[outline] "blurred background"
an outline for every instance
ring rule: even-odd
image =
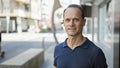
[[[119,49],[120,39],[119,41],[120,35],[119,37],[120,25],[120,0],[0,0],[0,21],[1,39],[1,43],[0,48],[1,46],[0,52],[5,51],[5,56],[4,58],[0,58],[0,63],[2,63],[18,55],[31,48],[40,48],[44,49],[44,61],[40,66],[40,68],[52,68],[53,64],[53,54],[55,45],[65,40],[66,37],[67,39],[67,36],[64,30],[64,26],[62,25],[63,15],[63,10],[70,4],[80,4],[84,5],[86,22],[86,25],[83,30],[84,36],[88,37],[91,41],[95,42],[104,52],[107,60],[108,66],[108,68],[119,68]]]

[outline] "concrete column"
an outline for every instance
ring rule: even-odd
[[[12,31],[15,31],[15,20],[12,20]]]
[[[21,23],[21,18],[19,17],[17,17],[17,32],[20,33],[22,32]]]
[[[9,33],[9,26],[10,20],[10,16],[6,16],[6,20],[7,22],[6,27],[7,25],[6,29],[6,33]]]

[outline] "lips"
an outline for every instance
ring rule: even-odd
[[[68,28],[68,30],[75,30],[77,28]]]

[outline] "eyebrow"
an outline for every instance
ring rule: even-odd
[[[75,18],[71,18],[74,19],[78,19],[83,17],[73,17]],[[65,17],[62,19],[72,19],[68,17],[65,18]]]

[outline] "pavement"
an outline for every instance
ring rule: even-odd
[[[53,55],[55,46],[52,46],[45,51],[45,55],[44,59],[45,57],[45,62],[42,64],[40,68],[53,68],[53,62],[54,60]]]
[[[27,50],[31,48],[43,48],[45,50],[44,55],[44,59],[45,57],[44,63],[39,67],[42,68],[52,68],[53,66],[53,56],[54,48],[56,45],[54,41],[53,34],[51,33],[32,33],[24,32],[22,33],[7,33],[9,34],[5,33],[2,33],[2,51],[5,51],[5,56],[4,58],[0,58],[0,63],[1,63],[7,60],[12,58],[13,57],[14,57]],[[64,31],[61,31],[57,32],[57,38],[59,38],[58,40],[59,42],[64,41],[64,40],[67,36],[65,32],[64,34]]]

